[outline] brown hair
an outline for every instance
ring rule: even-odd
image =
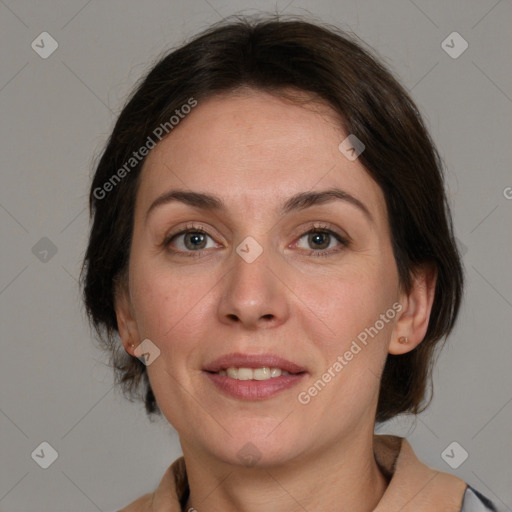
[[[120,114],[96,168],[89,199],[92,223],[81,279],[87,312],[103,346],[109,351],[116,378],[126,396],[144,398],[147,414],[160,413],[151,389],[144,364],[125,352],[118,338],[114,299],[116,284],[127,268],[132,234],[134,206],[143,159],[126,166],[135,151],[145,145],[157,127],[169,122],[170,118],[192,98],[199,102],[214,95],[247,86],[281,96],[289,89],[302,91],[322,100],[338,113],[345,132],[356,136],[367,146],[358,159],[382,190],[386,201],[394,253],[402,289],[409,292],[412,274],[423,264],[431,264],[437,271],[435,295],[427,332],[423,341],[413,350],[403,355],[388,355],[382,378],[376,420],[385,421],[400,413],[418,413],[426,407],[435,347],[451,330],[458,314],[463,289],[463,271],[454,239],[450,212],[445,195],[440,158],[416,108],[408,94],[362,42],[335,27],[296,19],[235,17],[213,26],[184,45],[161,58],[139,84]]]

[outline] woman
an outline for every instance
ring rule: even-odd
[[[90,204],[93,220],[83,273],[84,296],[89,316],[112,356],[118,382],[129,396],[141,391],[148,414],[163,414],[178,433],[184,456],[170,465],[157,490],[133,502],[123,511],[292,511],[451,511],[496,510],[488,500],[457,477],[432,470],[419,461],[405,438],[374,435],[374,425],[402,413],[417,414],[426,407],[433,352],[455,323],[462,294],[463,274],[453,235],[439,158],[415,106],[403,88],[364,46],[336,29],[300,20],[238,19],[217,25],[161,59],[150,71],[122,111],[98,165],[91,188]]]

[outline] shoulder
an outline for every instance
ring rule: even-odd
[[[462,506],[460,512],[497,512],[496,508],[492,502],[475,489],[468,485],[464,494]]]
[[[375,459],[383,472],[390,480],[387,488],[376,511],[400,510],[404,512],[434,511],[453,512],[496,512],[496,508],[490,501],[464,481],[452,474],[440,471],[429,467],[419,460],[407,440],[396,436],[382,435],[376,435],[374,445]]]

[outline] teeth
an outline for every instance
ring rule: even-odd
[[[284,374],[288,374],[288,372],[284,372],[279,368],[271,368],[270,372],[270,376],[273,377],[277,377],[284,373]]]
[[[238,380],[257,380],[259,381],[266,380],[284,375],[290,375],[290,373],[275,367],[271,368],[267,367],[255,368],[248,368],[240,367],[241,368],[231,367],[226,370],[222,370],[217,373],[220,375],[229,377]]]
[[[266,367],[261,368],[253,369],[252,374],[253,372],[253,378],[256,380],[266,380],[272,377],[270,368]]]
[[[239,380],[250,380],[253,378],[254,374],[253,370],[248,368],[239,368],[237,371],[238,374],[236,378]]]
[[[227,369],[227,376],[234,379],[238,379],[238,368],[235,368],[231,367]]]

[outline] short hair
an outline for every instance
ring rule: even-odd
[[[452,331],[461,301],[464,277],[459,253],[454,239],[451,215],[445,192],[441,159],[412,99],[372,50],[355,36],[330,25],[298,18],[234,16],[210,27],[182,46],[166,53],[137,85],[121,112],[97,165],[90,190],[89,203],[91,219],[90,235],[81,273],[81,282],[87,314],[103,348],[109,351],[116,379],[126,397],[143,399],[148,416],[161,413],[150,385],[145,364],[125,352],[119,340],[114,300],[117,285],[127,269],[133,228],[134,205],[144,158],[127,166],[135,151],[142,147],[158,126],[168,126],[170,118],[193,97],[197,103],[219,94],[232,92],[246,87],[283,97],[291,90],[306,93],[330,106],[338,115],[345,132],[356,136],[366,147],[359,160],[382,191],[386,202],[393,251],[401,289],[410,291],[414,273],[426,264],[435,268],[437,275],[433,304],[426,335],[417,347],[403,355],[388,354],[381,380],[376,421],[383,422],[401,413],[417,414],[426,408],[432,397],[431,374],[436,345]]]

